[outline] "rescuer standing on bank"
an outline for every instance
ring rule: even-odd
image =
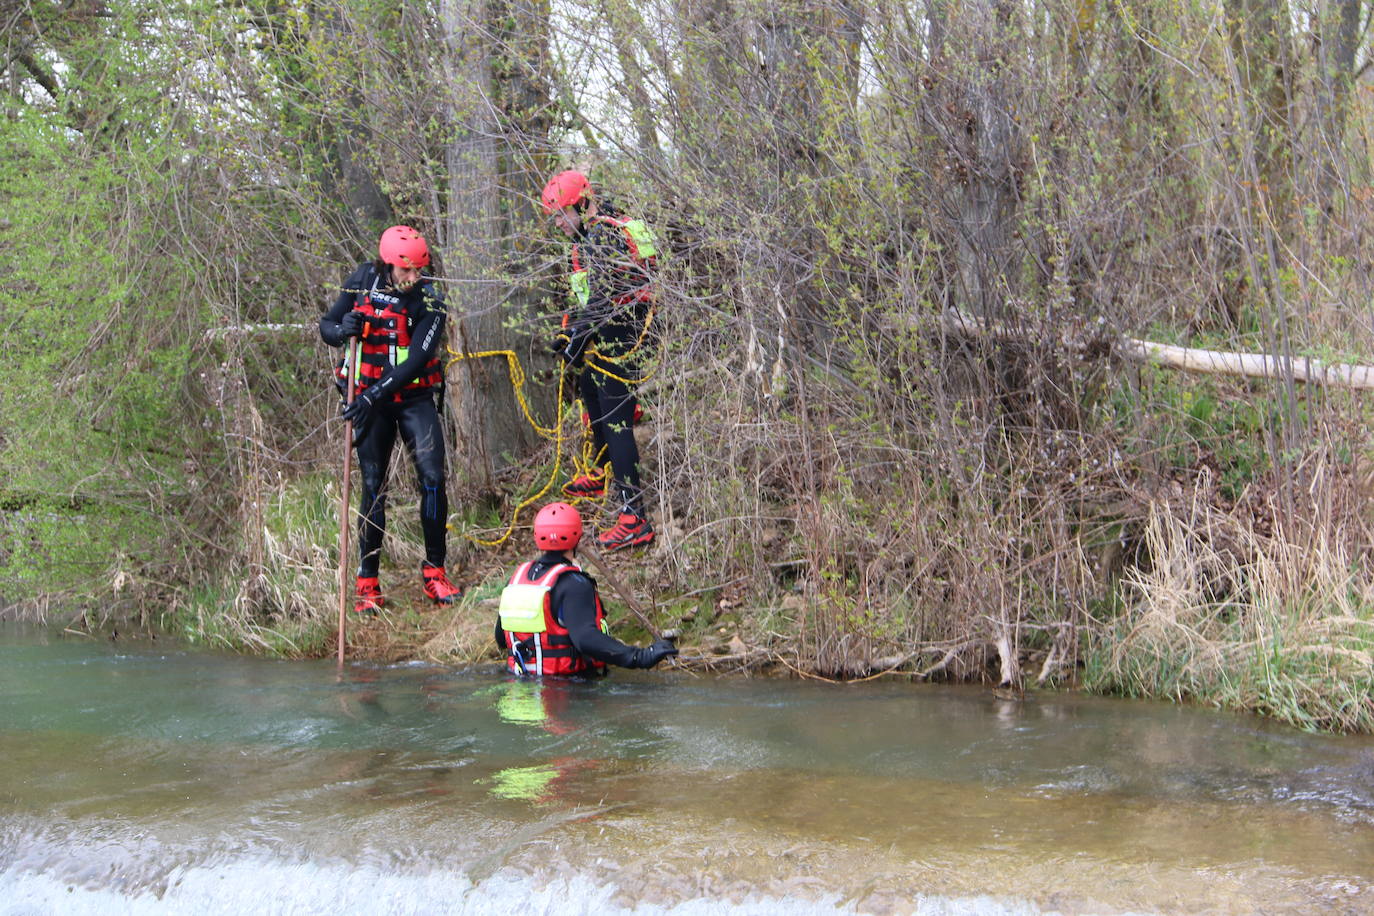
[[[386,482],[390,460],[398,434],[413,458],[421,496],[420,519],[426,548],[420,575],[425,596],[439,604],[449,604],[462,594],[445,573],[447,508],[445,473],[445,448],[436,401],[441,396],[444,376],[439,357],[443,343],[447,310],[441,293],[422,273],[432,260],[424,237],[410,226],[391,226],[380,235],[378,260],[361,264],[345,281],[337,300],[319,322],[320,336],[330,346],[344,346],[350,337],[360,339],[358,366],[337,365],[337,381],[344,387],[352,370],[357,388],[354,400],[343,409],[342,418],[352,422],[361,478],[359,537],[360,563],[357,574],[355,612],[375,614],[384,602],[379,582],[379,561],[385,529]]]
[[[520,675],[584,675],[604,672],[608,664],[629,668],[651,668],[679,651],[670,639],[659,639],[646,648],[635,648],[608,635],[604,611],[594,580],[575,563],[575,551],[582,538],[582,518],[575,508],[562,502],[549,504],[538,512],[533,523],[534,542],[544,553],[517,568],[501,596],[495,634],[498,647],[505,653],[509,670]]]
[[[652,232],[642,220],[628,218],[605,201],[599,203],[584,173],[566,170],[554,176],[542,191],[542,206],[572,242],[569,254],[570,305],[554,349],[578,374],[579,391],[589,418],[597,462],[603,445],[608,453],[620,512],[615,525],[596,539],[603,549],[614,550],[651,543],[655,535],[645,513],[638,448],[633,432],[637,403],[631,384],[636,373],[633,361],[646,342],[655,292],[654,272],[657,250]],[[564,494],[573,497],[602,496],[606,482],[599,467],[565,485]]]

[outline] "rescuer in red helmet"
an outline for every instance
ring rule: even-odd
[[[413,460],[421,494],[420,519],[426,549],[420,577],[424,594],[437,604],[451,604],[462,594],[445,572],[447,513],[444,443],[436,400],[442,397],[444,375],[440,360],[447,312],[441,292],[423,274],[432,261],[424,236],[407,225],[388,227],[380,236],[377,260],[362,264],[345,280],[338,298],[319,323],[321,337],[330,346],[344,346],[350,338],[359,338],[358,365],[350,368],[340,359],[336,380],[343,389],[352,370],[357,393],[341,415],[352,423],[362,481],[359,511],[360,564],[357,572],[355,611],[369,614],[378,612],[383,600],[379,582],[380,553],[385,529],[386,479],[394,445],[399,434]]]
[[[678,655],[678,649],[670,639],[660,639],[644,649],[626,645],[606,633],[605,613],[594,580],[575,563],[575,552],[582,536],[582,519],[576,508],[558,501],[541,508],[532,525],[535,543],[544,553],[518,567],[501,596],[496,631],[497,646],[505,653],[509,670],[520,675],[580,675],[603,672],[608,664],[629,668],[652,668],[666,657]]]
[[[570,303],[554,349],[578,373],[578,384],[593,437],[593,451],[599,465],[604,447],[614,476],[619,512],[615,526],[598,536],[598,544],[607,551],[647,544],[655,538],[643,504],[640,458],[633,430],[638,405],[631,383],[638,373],[633,360],[645,348],[655,291],[654,272],[658,250],[653,233],[642,220],[631,219],[604,200],[599,202],[584,173],[568,170],[553,176],[541,194],[542,205],[559,229],[572,240],[569,256]],[[604,493],[606,482],[599,467],[590,474],[577,477],[563,488],[568,497],[598,497]]]

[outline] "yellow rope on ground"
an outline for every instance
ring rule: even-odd
[[[562,459],[563,392],[566,375],[565,369],[560,371],[557,399],[558,409],[554,427],[543,427],[534,419],[524,392],[524,387],[527,377],[515,352],[510,350],[496,350],[468,353],[455,351],[449,346],[447,351],[451,356],[446,366],[462,360],[486,357],[503,356],[507,359],[510,377],[516,397],[528,422],[538,434],[555,441],[555,462],[549,478],[539,491],[517,505],[512,513],[510,522],[502,536],[491,540],[480,538],[464,532],[464,537],[480,546],[495,547],[505,543],[512,535],[522,510],[543,497],[553,485],[557,478]]]

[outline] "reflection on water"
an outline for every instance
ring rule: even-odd
[[[581,729],[571,718],[570,705],[579,691],[589,698],[596,694],[586,692],[583,682],[556,680],[516,680],[507,678],[490,690],[496,699],[495,709],[502,723],[541,730],[548,735],[563,738],[575,737]],[[541,764],[510,766],[497,771],[490,780],[492,794],[500,798],[517,799],[539,804],[552,804],[564,800],[562,790],[572,782],[574,775],[597,768],[603,761],[573,754],[553,758]]]
[[[760,912],[843,909],[864,912],[1374,912],[1374,741],[1311,736],[1245,718],[1171,706],[1052,695],[1011,703],[978,690],[889,683],[845,687],[620,671],[604,681],[515,682],[498,669],[349,666],[340,677],[330,663],[281,662],[47,637],[0,626],[0,896],[0,912],[242,911],[244,900],[271,900],[279,910],[368,912],[505,911],[548,903],[563,910],[746,905]]]

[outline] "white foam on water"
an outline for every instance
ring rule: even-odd
[[[834,897],[814,899],[754,897],[741,900],[695,899],[664,906],[645,901],[628,907],[615,901],[619,889],[578,876],[541,882],[506,869],[475,885],[461,872],[433,871],[422,874],[387,874],[372,868],[247,861],[175,868],[161,887],[130,892],[106,887],[79,886],[43,872],[8,870],[0,873],[0,912],[7,916],[163,916],[167,914],[285,916],[366,914],[370,916],[409,916],[413,914],[507,914],[564,916],[634,914],[650,916],[710,916],[727,913],[745,916],[770,916],[867,912],[867,908]],[[1049,916],[1032,903],[984,897],[952,898],[926,896],[895,905],[889,899],[881,909],[925,916]]]

